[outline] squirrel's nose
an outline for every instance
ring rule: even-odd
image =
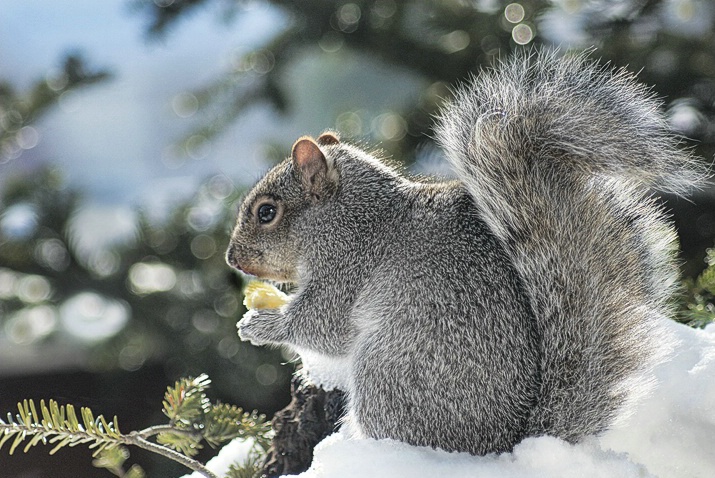
[[[226,260],[227,264],[245,274],[252,275],[256,275],[254,271],[255,261],[255,257],[260,257],[263,253],[252,250],[251,248],[240,247],[236,244],[230,244],[226,253]]]
[[[234,268],[241,270],[240,266],[237,259],[237,253],[235,245],[230,245],[226,253],[226,261],[228,265]]]

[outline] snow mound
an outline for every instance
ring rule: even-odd
[[[696,330],[670,321],[667,326],[680,342],[671,360],[659,366],[655,371],[657,385],[651,394],[638,403],[632,415],[602,436],[599,440],[602,448],[628,453],[631,461],[645,464],[650,472],[659,477],[715,477],[715,384],[715,323],[702,330]]]
[[[715,324],[698,331],[670,321],[667,326],[679,342],[671,359],[655,369],[657,383],[651,393],[637,404],[632,414],[606,433],[574,445],[553,437],[527,438],[510,453],[498,455],[476,456],[412,446],[391,440],[353,439],[339,433],[327,438],[316,447],[313,465],[299,478],[434,477],[524,478],[528,477],[561,478],[642,478],[646,477],[669,478],[710,478],[715,475],[715,344]],[[233,442],[222,450],[220,456],[210,462],[208,467],[220,474],[227,470],[229,458],[241,461],[248,447],[226,451],[228,447],[239,447]]]
[[[468,478],[567,477],[581,478],[650,477],[644,467],[628,460],[625,456],[612,452],[603,452],[596,443],[572,445],[553,437],[528,438],[514,448],[514,452],[498,455],[474,456],[464,453],[453,453],[421,447],[413,447],[393,440],[347,439],[340,433],[326,439],[316,448],[313,466],[298,477],[303,478],[354,478],[435,477]]]
[[[207,464],[208,469],[222,477],[226,475],[231,465],[235,463],[241,463],[246,459],[254,443],[252,439],[235,439],[223,447],[215,457],[210,460]],[[205,478],[205,475],[198,472],[193,472],[192,474],[183,476],[182,478]]]

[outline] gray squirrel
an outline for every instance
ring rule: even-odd
[[[298,286],[290,302],[281,308],[249,312],[238,324],[240,337],[255,344],[285,345],[302,354],[325,357],[345,368],[350,420],[360,436],[395,439],[415,445],[480,454],[509,451],[527,436],[552,435],[572,442],[607,429],[636,394],[647,387],[649,369],[666,355],[671,342],[658,323],[674,314],[672,295],[678,278],[675,233],[650,189],[685,194],[705,176],[704,168],[687,152],[681,151],[651,93],[628,72],[598,66],[583,55],[562,58],[555,52],[518,53],[459,89],[439,117],[435,135],[459,179],[446,181],[411,178],[374,156],[340,140],[333,132],[295,142],[291,156],[268,172],[243,199],[227,253],[227,263],[253,276]]]

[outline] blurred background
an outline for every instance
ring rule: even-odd
[[[631,69],[662,98],[672,127],[696,153],[711,163],[715,150],[715,4],[708,0],[556,0],[552,1],[448,0],[105,0],[2,0],[0,7],[0,414],[16,410],[18,400],[52,398],[119,418],[123,432],[163,422],[160,403],[166,387],[180,377],[207,372],[213,380],[212,398],[270,414],[287,404],[294,357],[240,343],[234,328],[242,313],[242,278],[225,266],[223,255],[240,195],[268,168],[287,155],[296,137],[334,128],[344,139],[379,148],[417,173],[448,174],[431,138],[432,117],[455,84],[514,50],[544,45],[579,51],[596,47],[592,58]],[[664,197],[680,233],[684,274],[691,277],[704,268],[703,256],[715,237],[715,192],[708,188],[689,200]],[[64,449],[51,458],[42,447],[27,454],[0,452],[0,478],[111,476],[92,467],[89,450]],[[151,476],[180,476],[183,469],[132,449],[132,462],[140,462]]]

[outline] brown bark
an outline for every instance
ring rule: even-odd
[[[263,468],[263,476],[269,478],[285,475],[298,474],[308,469],[312,461],[314,448],[321,440],[338,430],[340,425],[338,422],[344,411],[344,392],[336,389],[328,391],[307,383],[298,375],[292,379],[291,388],[292,400],[288,406],[275,414],[272,424],[275,435]]]

